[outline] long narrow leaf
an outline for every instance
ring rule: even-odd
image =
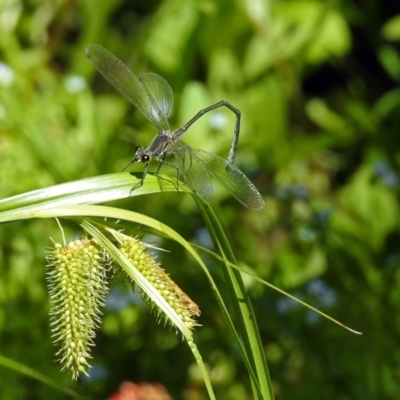
[[[4,222],[21,219],[21,216],[29,214],[28,218],[34,217],[37,211],[68,205],[95,204],[126,198],[134,196],[165,191],[177,191],[176,181],[174,182],[169,176],[156,176],[147,174],[144,182],[132,174],[125,172],[89,178],[45,188],[0,200],[0,222]],[[183,185],[179,185],[179,191],[190,191]]]
[[[81,399],[84,399],[85,397],[71,389],[60,385],[45,375],[27,366],[10,359],[1,355],[0,356],[0,365],[4,366],[17,372],[23,374],[44,384],[54,388],[56,390],[70,396]]]
[[[260,387],[262,392],[262,398],[257,388],[257,384],[252,379],[252,384],[254,397],[263,400],[273,400],[274,398],[272,383],[270,379],[269,373],[262,344],[250,300],[244,286],[240,272],[230,267],[230,263],[237,264],[228,241],[218,220],[211,208],[206,204],[202,198],[195,196],[195,200],[197,204],[216,247],[219,251],[222,258],[229,262],[220,263],[224,269],[227,284],[231,294],[231,299],[235,308],[237,318],[239,322],[239,330],[252,367],[255,369]]]

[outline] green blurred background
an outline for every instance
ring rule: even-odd
[[[310,399],[361,400],[400,399],[400,255],[399,251],[400,79],[400,7],[396,1],[362,0],[305,1],[295,0],[194,0],[134,1],[2,0],[0,10],[0,198],[72,180],[119,171],[131,160],[135,146],[148,144],[157,130],[98,74],[85,56],[85,46],[98,42],[127,63],[137,75],[152,71],[168,80],[175,94],[175,111],[170,124],[177,128],[202,108],[225,98],[242,111],[242,126],[236,163],[253,181],[268,202],[264,212],[250,212],[218,186],[210,202],[224,226],[241,266],[365,334],[356,336],[253,281],[246,278],[264,346],[277,399],[296,400]],[[60,232],[54,220],[34,220],[0,225],[0,353],[33,368],[98,400],[109,397],[123,380],[161,382],[175,399],[207,399],[188,346],[171,330],[156,321],[146,305],[116,286],[110,293],[93,355],[91,376],[72,383],[69,376],[59,371],[50,337],[44,251],[55,240],[61,242]],[[170,252],[158,255],[163,266],[203,311],[194,337],[209,369],[218,399],[251,399],[246,370],[203,273],[177,244],[155,238],[148,239]],[[130,199],[113,205],[144,213],[169,225],[187,239],[208,247],[211,241],[189,194],[168,193]],[[234,117],[223,108],[201,118],[184,137],[190,145],[227,156],[232,136]],[[0,367],[0,399],[62,399],[66,396],[9,370]],[[223,280],[216,261],[206,256],[207,264],[224,292]],[[80,235],[79,227],[64,222],[68,238]],[[133,165],[132,170],[141,171],[143,166]]]

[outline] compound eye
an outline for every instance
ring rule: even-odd
[[[145,154],[141,157],[141,161],[145,163],[150,161],[150,157],[146,154]]]

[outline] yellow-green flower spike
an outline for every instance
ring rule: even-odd
[[[153,256],[146,251],[146,247],[152,247],[138,240],[120,233],[113,232],[120,242],[120,250],[152,285],[168,303],[173,309],[187,328],[192,329],[198,324],[194,318],[200,315],[200,309],[175,283],[160,266]],[[141,292],[147,302],[154,306],[154,304],[148,296],[142,290]],[[174,324],[165,314],[162,314],[169,323]]]
[[[104,305],[106,295],[108,291],[105,256],[103,252],[99,249],[94,240],[85,238],[81,240],[74,240],[65,245],[55,244],[55,248],[47,252],[48,263],[47,268],[47,276],[51,308],[50,313],[50,320],[54,343],[58,348],[56,355],[62,365],[62,369],[70,371],[75,380],[81,372],[86,373],[90,366],[87,361],[90,357],[90,347],[94,345],[95,329],[99,326],[101,313],[100,307]]]

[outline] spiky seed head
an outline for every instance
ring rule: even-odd
[[[200,315],[200,309],[175,283],[160,266],[153,255],[147,251],[147,247],[152,247],[136,239],[119,233],[118,237],[120,241],[120,250],[153,286],[175,311],[187,328],[192,329],[198,324],[194,317]],[[149,297],[142,291],[141,292],[145,300],[151,304],[153,309],[156,309],[155,305]],[[173,321],[169,319],[167,315],[162,314],[166,321],[174,325]],[[157,309],[158,315],[161,311]]]
[[[81,372],[86,374],[90,366],[87,360],[90,358],[90,347],[94,345],[95,331],[99,324],[101,312],[100,307],[104,305],[105,297],[108,292],[107,275],[107,267],[104,253],[92,239],[84,238],[80,240],[74,240],[65,245],[55,244],[53,249],[47,251],[47,276],[50,301],[50,323],[54,342],[58,348],[56,355],[63,368],[70,371],[75,380]]]

